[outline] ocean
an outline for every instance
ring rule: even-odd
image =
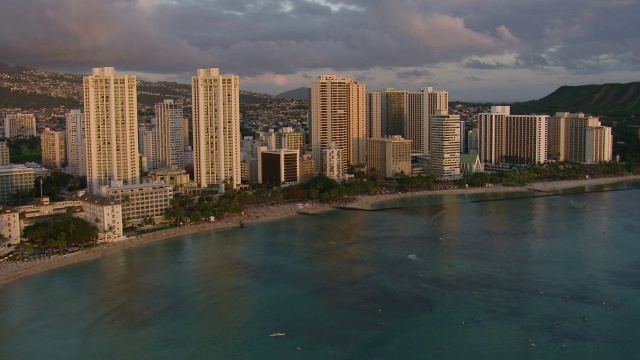
[[[0,359],[471,359],[636,359],[640,351],[636,330],[640,325],[640,215],[640,182],[566,190],[562,196],[519,199],[528,193],[449,195],[401,199],[384,203],[377,212],[337,210],[314,216],[302,216],[230,230],[190,235],[136,248],[88,262],[23,279],[0,288]]]

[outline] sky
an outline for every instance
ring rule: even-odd
[[[450,100],[509,102],[542,98],[562,85],[594,84],[638,81],[640,66],[640,0],[224,0],[3,0],[0,15],[0,62],[89,75],[93,67],[114,66],[117,73],[137,75],[140,79],[174,81],[189,83],[198,68],[218,67],[222,73],[240,75],[241,89],[274,94],[303,86],[310,87],[313,79],[322,74],[333,74],[365,83],[369,92],[389,87],[405,90],[416,90],[427,86],[449,91]]]

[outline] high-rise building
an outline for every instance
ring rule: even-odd
[[[258,183],[264,183],[279,186],[293,185],[299,182],[299,150],[288,150],[282,149],[274,151],[262,151],[259,156],[258,167]]]
[[[184,150],[188,150],[186,149],[191,145],[190,142],[190,137],[191,139],[190,132],[190,120],[187,118],[183,118],[182,121],[182,132],[183,138]]]
[[[6,115],[4,123],[4,134],[5,138],[22,138],[32,136],[36,136],[36,122],[35,118],[33,114],[26,114],[18,113],[16,114],[10,114]]]
[[[87,167],[86,160],[85,124],[85,116],[79,109],[75,109],[66,114],[65,113],[67,149],[67,172],[72,175],[77,177],[86,176]]]
[[[61,169],[65,167],[66,163],[66,148],[65,133],[58,131],[53,131],[47,128],[40,134],[41,142],[42,166],[52,169]]]
[[[510,115],[510,106],[492,106],[491,112],[478,114],[479,139],[478,143],[480,159],[484,164],[519,163],[537,164],[546,162],[547,148],[547,131],[548,115]]]
[[[367,109],[369,122],[379,119],[380,136],[371,136],[374,137],[400,135],[408,140],[412,140],[412,154],[429,154],[429,117],[437,113],[448,112],[448,95],[447,91],[434,90],[430,86],[419,91],[412,92],[388,88],[380,92],[369,94]]]
[[[585,141],[585,163],[592,164],[611,161],[613,157],[613,140],[611,127],[599,126],[590,126],[586,128]]]
[[[218,187],[224,190],[226,183],[232,188],[241,183],[240,128],[239,95],[239,78],[235,75],[219,75],[219,68],[197,69],[197,76],[192,77],[194,167],[195,181],[202,187]]]
[[[343,180],[346,173],[342,162],[344,161],[344,155],[345,149],[339,148],[332,143],[325,148],[321,149],[321,161],[322,167],[321,172],[329,178],[334,180],[339,181]]]
[[[381,103],[381,92],[377,92],[369,93],[366,96],[367,128],[367,138],[377,138],[382,136]]]
[[[394,135],[390,137],[376,138],[367,139],[367,151],[368,149],[367,166],[368,170],[371,175],[379,179],[395,176],[399,174],[411,175],[412,171],[411,166],[411,145],[412,141],[405,139],[399,135]]]
[[[585,163],[592,163],[587,158],[592,158],[587,152],[587,129],[601,126],[599,118],[590,116],[585,116],[584,113],[575,113],[559,112],[549,118],[548,135],[548,158],[557,161],[565,161]]]
[[[474,129],[468,130],[467,133],[467,149],[470,153],[471,152],[475,151],[477,154],[478,150],[478,130],[479,129],[475,128]]]
[[[141,154],[146,160],[146,171],[159,168],[159,159],[158,155],[159,151],[157,131],[157,126],[155,126],[155,121],[151,124],[141,124],[138,128],[138,146]]]
[[[381,93],[381,112],[382,136],[387,137],[395,135],[406,136],[408,133],[408,92],[403,90],[396,90],[392,88],[385,88]]]
[[[157,132],[158,164],[158,168],[171,168],[184,169],[184,157],[183,114],[183,104],[169,99],[155,105],[155,109],[157,125]]]
[[[140,172],[139,167],[139,154],[137,136],[137,89],[135,76],[121,75],[116,75],[113,67],[93,68],[92,76],[87,76],[83,78],[87,176],[88,187],[90,192],[95,192],[100,186],[108,186],[112,180],[121,181],[127,185],[138,184]]]
[[[0,166],[9,165],[10,163],[10,158],[9,149],[6,141],[2,141],[4,142],[0,142]]]
[[[304,151],[305,143],[304,139],[305,135],[303,132],[296,132],[290,127],[282,127],[275,135],[276,149],[297,150],[301,153]]]
[[[466,127],[466,122],[464,121],[460,121],[460,153],[466,153],[467,151],[467,147],[466,134],[467,136]]]
[[[454,178],[459,176],[461,167],[460,162],[460,119],[459,115],[449,115],[444,113],[431,115],[429,119],[430,125],[430,166],[431,172],[441,178],[448,179]]]
[[[366,160],[366,92],[365,85],[346,78],[341,80],[332,75],[322,75],[312,83],[310,102],[309,117],[309,126],[312,154],[319,171],[326,168],[323,162],[322,151],[332,143],[334,144],[334,149],[342,149],[341,173],[346,173],[349,164],[363,164]]]

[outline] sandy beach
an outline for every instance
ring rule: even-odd
[[[95,259],[135,247],[181,236],[203,232],[239,227],[241,221],[244,226],[248,226],[261,222],[272,221],[298,215],[301,211],[297,203],[286,203],[286,204],[251,207],[245,211],[243,215],[234,216],[211,223],[202,223],[163,230],[136,236],[116,243],[104,243],[92,248],[70,254],[52,256],[24,262],[8,261],[0,263],[0,287],[19,279],[43,272]],[[633,176],[544,182],[538,182],[522,187],[505,187],[500,185],[488,187],[425,191],[404,193],[397,193],[357,197],[355,201],[347,204],[341,204],[341,208],[349,208],[365,210],[372,210],[377,203],[400,198],[418,196],[453,194],[465,194],[499,192],[511,192],[531,190],[540,191],[553,191],[589,185],[601,185],[633,180],[640,180],[640,175]],[[332,209],[332,205],[320,204],[314,204],[301,212],[312,214],[324,212]]]

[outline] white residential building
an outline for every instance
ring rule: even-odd
[[[116,75],[113,66],[104,68],[93,68],[93,76],[87,76],[83,78],[85,126],[87,169],[87,179],[89,191],[94,192],[102,186],[108,186],[111,181],[120,181],[128,185],[134,185],[139,183],[140,169],[139,162],[137,110],[136,76]]]
[[[145,219],[150,218],[156,223],[164,222],[164,214],[169,207],[170,203],[174,196],[173,187],[162,182],[154,182],[130,185],[124,185],[120,182],[114,182],[109,186],[104,186],[99,189],[99,195],[117,200],[122,204],[122,219],[124,226],[141,224]]]
[[[26,114],[18,113],[16,114],[10,114],[6,115],[4,123],[4,134],[5,138],[22,138],[32,136],[36,136],[36,122],[35,118],[33,114]]]
[[[184,155],[183,116],[183,104],[169,99],[155,105],[155,109],[157,124],[158,168],[170,168],[183,169],[185,165],[184,159]]]
[[[326,170],[326,166],[322,161],[323,157],[322,152],[333,142],[335,149],[342,149],[341,172],[345,175],[349,164],[364,164],[366,160],[366,90],[365,85],[348,78],[340,79],[333,75],[322,75],[312,83],[309,114],[309,127],[312,155],[316,162],[317,170],[322,171]]]
[[[227,184],[231,189],[241,183],[240,128],[239,95],[239,77],[235,75],[220,75],[218,68],[197,69],[197,76],[192,77],[193,132],[194,156],[194,173],[196,182],[202,187],[217,187],[224,191]]]
[[[429,119],[430,125],[430,172],[444,179],[452,179],[460,176],[460,171],[461,167],[460,160],[460,119],[459,115],[449,115],[444,113],[431,115]]]
[[[85,124],[85,116],[79,109],[75,109],[66,114],[65,113],[67,149],[67,172],[72,175],[77,177],[86,176],[87,167],[86,160]]]
[[[34,187],[35,173],[34,169],[21,164],[19,165],[12,165],[0,166],[0,204],[7,204],[11,197],[11,195],[19,191],[30,190]]]
[[[50,130],[50,128],[46,128],[40,135],[42,156],[42,165],[47,168],[52,169],[63,169],[66,164],[66,148],[65,133],[63,132]]]

